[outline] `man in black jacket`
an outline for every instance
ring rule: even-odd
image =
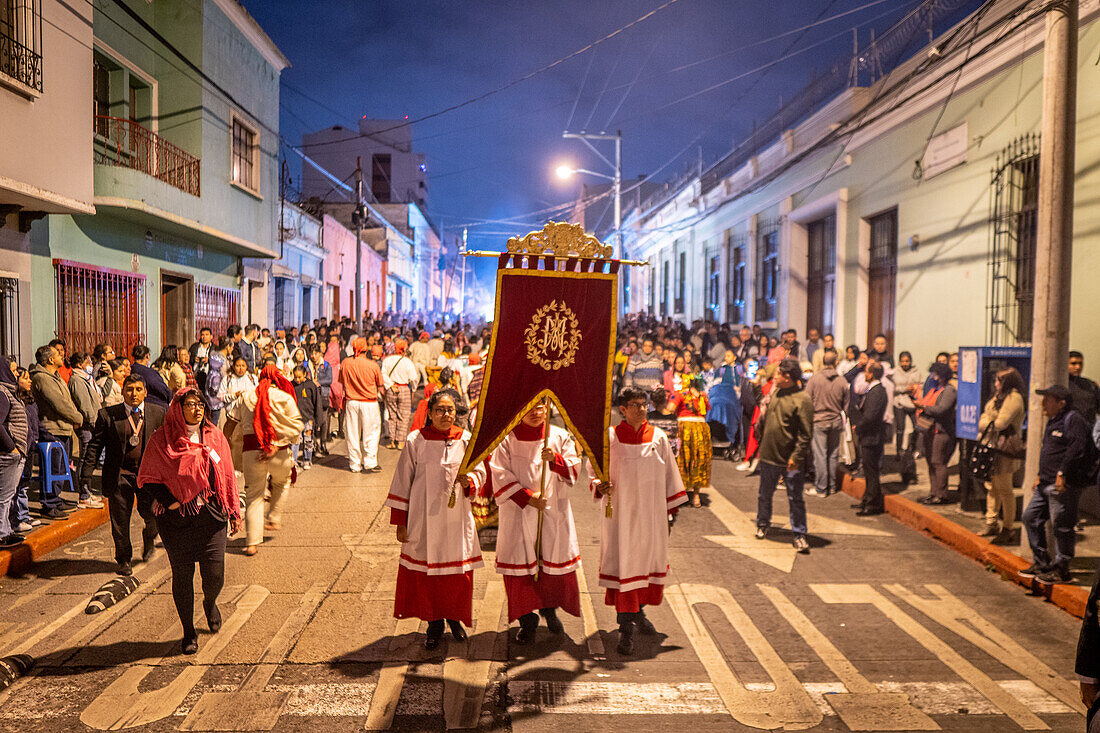
[[[1043,397],[1042,406],[1044,415],[1048,418],[1040,453],[1038,474],[1031,499],[1022,517],[1033,556],[1033,565],[1018,574],[1025,577],[1035,577],[1042,583],[1065,583],[1071,580],[1069,565],[1075,554],[1075,528],[1081,491],[1090,481],[1095,455],[1091,437],[1091,426],[1073,407],[1072,397],[1068,388],[1060,384],[1036,391]],[[1049,554],[1046,527],[1048,519],[1052,523],[1056,549],[1053,561]]]
[[[145,382],[139,375],[132,374],[125,379],[123,386],[123,403],[102,408],[99,412],[81,468],[81,481],[86,484],[90,479],[102,450],[106,450],[102,478],[102,493],[108,500],[111,528],[119,575],[130,575],[133,550],[130,537],[130,523],[135,504],[144,522],[142,559],[147,561],[153,551],[157,529],[150,495],[137,490],[137,474],[146,445],[154,432],[164,424],[166,410],[148,400]]]
[[[1094,731],[1100,724],[1097,720],[1097,708],[1100,704],[1097,698],[1100,691],[1100,620],[1098,620],[1098,603],[1100,603],[1100,573],[1098,573],[1087,601],[1084,618],[1079,637],[1075,665],[1075,671],[1078,676],[1082,700],[1089,709],[1088,715],[1089,731]]]
[[[151,353],[148,347],[142,344],[138,344],[133,347],[131,354],[133,361],[131,368],[131,374],[141,377],[146,387],[147,394],[145,396],[151,402],[167,410],[173,396],[165,381],[156,370],[150,367]]]
[[[849,406],[849,416],[858,441],[865,482],[865,489],[861,502],[853,506],[858,509],[857,516],[872,516],[884,513],[885,509],[880,477],[882,460],[887,430],[885,416],[889,401],[885,388],[881,382],[884,372],[883,366],[878,361],[868,361],[864,371],[868,389],[861,399],[853,399]]]

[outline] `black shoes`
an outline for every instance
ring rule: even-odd
[[[193,655],[197,653],[198,649],[198,641],[197,636],[193,635],[189,636],[185,636],[181,643],[181,650],[184,655]]]
[[[647,636],[655,636],[658,632],[648,618],[644,614],[641,610],[635,617],[634,623],[640,633]]]
[[[429,622],[424,647],[427,650],[433,650],[439,647],[444,631],[444,622],[441,620],[434,620]]]
[[[1033,578],[1045,573],[1046,569],[1037,563],[1033,563],[1032,565],[1025,569],[1018,571],[1019,576],[1027,578]]]
[[[364,469],[364,473],[378,473],[382,471],[381,466],[377,465],[370,468]]]
[[[861,508],[856,512],[856,516],[864,517],[881,515],[885,513],[885,510],[880,508]]]
[[[212,633],[217,633],[222,628],[222,617],[220,611],[215,604],[210,610],[206,612],[206,616],[209,628]]]
[[[1073,579],[1068,569],[1055,567],[1047,571],[1036,576],[1036,580],[1044,584],[1053,584],[1070,583]]]
[[[465,641],[468,637],[467,633],[460,621],[448,619],[447,624],[450,629],[453,639],[457,642]]]
[[[155,546],[151,544],[143,548],[142,558],[142,562],[148,563],[151,559],[155,551]]]
[[[620,636],[620,640],[617,649],[617,653],[621,656],[632,656],[634,649],[634,622],[626,622],[621,624],[619,628]]]
[[[25,541],[25,538],[22,534],[14,533],[0,540],[0,548],[7,548],[17,546]]]
[[[538,615],[532,612],[521,616],[519,620],[520,627],[515,640],[518,645],[527,645],[534,641],[538,624]]]
[[[68,515],[64,511],[57,507],[50,507],[52,508],[40,510],[39,515],[52,520],[63,520],[68,518]]]
[[[758,540],[762,540],[766,538],[768,527],[757,527],[755,531],[754,537]]]
[[[117,566],[117,574],[121,576],[132,576],[133,573],[131,563],[129,562],[119,562]]]
[[[561,635],[564,631],[563,625],[557,617],[556,610],[552,608],[541,609],[539,613],[545,618],[546,625],[550,633],[555,636]]]
[[[918,500],[919,503],[932,506],[945,505],[953,503],[948,497],[936,497],[929,495]]]

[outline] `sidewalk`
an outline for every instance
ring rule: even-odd
[[[966,556],[973,558],[1034,594],[1044,596],[1064,610],[1078,617],[1083,617],[1085,606],[1100,559],[1100,532],[1091,528],[1100,524],[1095,518],[1083,514],[1084,530],[1077,537],[1076,555],[1071,566],[1073,580],[1070,584],[1045,585],[1019,575],[1019,571],[1031,565],[1030,553],[1025,543],[995,544],[978,535],[984,528],[984,500],[981,510],[964,510],[959,503],[959,471],[957,450],[950,469],[949,492],[955,502],[951,504],[928,506],[916,501],[929,493],[927,462],[918,459],[918,482],[907,487],[901,483],[894,446],[889,446],[883,462],[882,484],[888,513],[903,524],[928,534]],[[843,470],[843,491],[857,498],[863,497],[864,479],[853,477]],[[1016,517],[1022,512],[1022,489],[1016,489],[1021,504]],[[1018,521],[1015,529],[1018,536],[1024,532]]]

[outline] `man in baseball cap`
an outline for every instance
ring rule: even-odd
[[[1096,451],[1092,442],[1091,427],[1082,415],[1072,408],[1072,395],[1066,386],[1055,384],[1035,392],[1042,396],[1042,410],[1047,419],[1040,453],[1038,474],[1031,499],[1022,517],[1033,556],[1033,565],[1019,574],[1025,577],[1034,577],[1043,584],[1071,582],[1069,567],[1075,552],[1075,527],[1078,517],[1078,502],[1083,489],[1091,479],[1096,461]],[[1053,524],[1056,554],[1051,558],[1048,548],[1046,525],[1048,519]]]

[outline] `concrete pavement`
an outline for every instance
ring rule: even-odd
[[[341,455],[299,476],[280,531],[251,559],[240,554],[241,538],[232,541],[221,605],[226,624],[218,635],[200,633],[200,653],[188,659],[177,655],[180,633],[169,591],[170,576],[163,550],[135,571],[142,583],[132,597],[96,616],[82,612],[93,591],[112,576],[110,536],[105,526],[41,559],[26,578],[0,580],[0,654],[29,653],[39,659],[33,674],[0,694],[0,731],[140,730],[372,730],[431,731],[474,726],[487,730],[650,730],[689,725],[694,730],[818,730],[1079,731],[1083,723],[1072,670],[1078,622],[1047,603],[1020,595],[997,576],[888,517],[857,519],[845,495],[808,499],[812,553],[797,556],[782,529],[763,542],[752,538],[756,482],[719,460],[707,507],[683,510],[671,537],[671,573],[665,604],[648,612],[661,636],[637,638],[634,658],[618,658],[614,616],[597,585],[599,516],[583,481],[573,500],[584,564],[583,618],[564,617],[566,637],[554,640],[542,628],[533,647],[508,645],[502,583],[491,567],[475,572],[475,628],[467,644],[446,643],[433,654],[422,650],[423,624],[391,618],[397,547],[382,504],[397,454],[383,450],[381,475],[349,474]],[[776,522],[785,517],[786,502],[776,494]]]

